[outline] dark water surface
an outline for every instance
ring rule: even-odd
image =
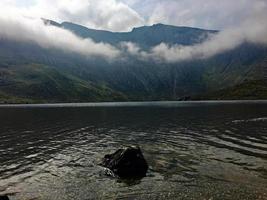
[[[233,199],[267,199],[267,101],[248,102],[192,102],[118,103],[96,104],[77,104],[6,106],[0,107],[0,193],[12,194],[11,199],[20,200],[41,199],[49,200],[122,199]],[[149,171],[146,177],[138,181],[125,181],[107,177],[97,164],[104,155],[113,152],[122,145],[135,144],[140,145],[149,164]]]

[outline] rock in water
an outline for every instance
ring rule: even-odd
[[[145,177],[148,169],[148,165],[144,157],[140,148],[138,147],[124,147],[124,148],[117,150],[115,153],[106,155],[105,156],[101,164],[103,166],[111,170],[113,173],[122,178],[140,178]]]
[[[9,200],[8,196],[0,196],[0,200]]]

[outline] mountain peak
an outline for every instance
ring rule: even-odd
[[[45,25],[50,25],[54,26],[61,27],[61,23],[60,25],[58,22],[51,20],[43,18],[41,18],[41,19]]]
[[[132,30],[132,32],[137,30],[140,29],[148,29],[152,28],[165,27],[170,26],[165,24],[160,23],[156,23],[158,24],[148,25],[138,27],[134,27]]]
[[[133,28],[131,32],[142,31],[147,31],[151,30],[162,31],[166,30],[167,31],[178,31],[185,32],[183,31],[189,32],[193,31],[202,32],[212,32],[214,33],[219,31],[215,30],[210,30],[199,28],[194,27],[180,26],[171,25],[160,23],[156,23],[156,24],[145,26],[137,27]]]
[[[167,25],[162,23],[155,23],[157,24],[153,24],[152,27],[160,27],[165,26],[169,26],[171,25]]]
[[[132,42],[137,44],[143,48],[149,48],[153,46],[159,45],[161,43],[173,44],[186,45],[190,45],[202,42],[210,33],[214,33],[215,31],[206,30],[197,28],[186,27],[170,25],[159,23],[148,26],[144,26],[133,28],[131,32],[113,32],[102,30],[91,29],[81,25],[70,22],[64,22],[60,24],[54,21],[46,19],[42,19],[46,25],[52,25],[63,28],[67,30],[71,31],[80,37],[85,38],[90,38],[96,42],[102,42],[111,44],[116,45],[123,41]]]

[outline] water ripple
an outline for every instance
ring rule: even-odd
[[[267,142],[266,105],[262,105],[258,108],[253,105],[253,109],[248,112],[244,110],[242,105],[213,105],[198,105],[182,107],[161,106],[153,107],[133,107],[83,108],[23,109],[5,109],[5,113],[0,112],[0,117],[2,124],[0,128],[0,160],[1,164],[0,173],[0,193],[14,193],[14,199],[39,198],[41,195],[45,199],[72,199],[78,195],[80,199],[102,199],[106,197],[113,197],[117,199],[137,198],[142,199],[173,198],[178,195],[183,199],[193,199],[197,197],[210,198],[223,194],[225,189],[238,199],[245,199],[241,197],[252,195],[250,199],[255,199],[266,194],[267,178]],[[110,178],[105,176],[98,164],[103,156],[114,151],[122,145],[131,145],[133,144],[140,145],[149,164],[149,171],[147,177],[135,182],[126,182]],[[6,118],[6,114],[13,117]],[[236,197],[236,191],[240,191]]]

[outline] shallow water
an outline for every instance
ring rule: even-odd
[[[267,101],[250,101],[242,102],[235,101],[231,102],[163,102],[129,103],[76,104],[0,106],[0,194],[11,194],[11,199],[69,200],[78,199],[190,199],[267,199]],[[98,164],[103,156],[116,150],[122,145],[136,144],[140,145],[149,164],[149,171],[146,177],[141,180],[129,181],[119,180],[106,176],[103,169]]]

